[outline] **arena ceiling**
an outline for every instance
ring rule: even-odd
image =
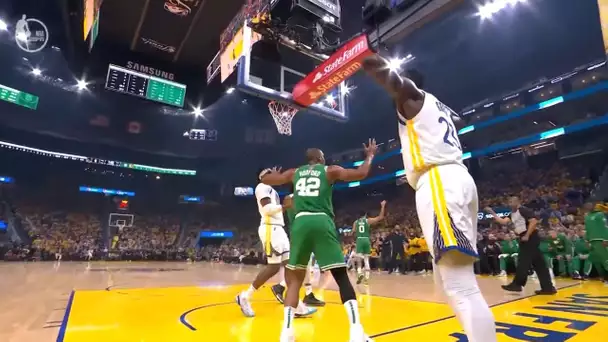
[[[274,125],[263,103],[258,107],[228,98],[219,101],[205,113],[205,119],[193,120],[191,106],[205,92],[205,68],[218,51],[220,34],[241,7],[245,0],[104,0],[101,7],[99,38],[90,54],[82,37],[82,8],[84,0],[11,0],[8,7],[0,7],[0,17],[14,22],[24,13],[44,21],[52,32],[50,45],[59,49],[48,48],[37,54],[24,54],[0,33],[1,65],[12,67],[2,70],[2,83],[40,96],[44,103],[35,113],[23,112],[18,108],[8,107],[2,118],[2,124],[18,129],[84,141],[112,144],[130,149],[192,157],[217,156],[252,145],[246,139],[249,130],[274,132]],[[482,21],[474,15],[476,2],[471,0],[407,37],[392,48],[391,53],[404,55],[411,53],[416,57],[412,65],[425,73],[429,89],[457,110],[473,103],[520,87],[543,76],[553,77],[605,55],[598,21],[588,19],[597,15],[597,6],[593,1],[575,2],[568,0],[527,0],[527,4],[498,14],[491,20]],[[294,146],[307,147],[311,141],[334,152],[359,145],[361,134],[387,139],[396,136],[392,104],[386,95],[362,74],[351,79],[356,88],[350,100],[352,110],[350,122],[343,125],[304,115],[296,118],[294,134],[287,144],[273,144],[273,155],[291,155]],[[177,81],[188,84],[188,106],[165,112],[167,106],[105,91],[104,84],[110,59],[99,55],[124,55],[165,70],[184,69],[175,71]],[[342,0],[344,38],[362,30],[360,7],[366,0]],[[62,79],[69,84],[89,68],[90,94],[76,94],[44,81]],[[183,138],[182,133],[192,127],[217,129],[221,138],[215,143],[192,142]],[[144,129],[136,136],[125,129],[129,121],[139,121]],[[93,125],[98,116],[107,116],[110,122],[105,128]],[[30,70],[34,66],[42,68],[44,77],[33,77]],[[260,150],[267,150],[269,146],[259,145]]]
[[[100,37],[136,52],[140,52],[152,56],[156,60],[182,64],[205,68],[219,50],[219,36],[244,3],[245,0],[104,0],[101,7]]]

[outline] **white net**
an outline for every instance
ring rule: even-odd
[[[275,101],[270,101],[268,107],[276,125],[277,129],[280,134],[287,135],[292,135],[291,125],[292,127],[292,120],[295,115],[299,110],[299,109],[284,103]]]

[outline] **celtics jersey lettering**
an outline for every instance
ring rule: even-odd
[[[296,213],[307,212],[320,213],[324,213],[333,218],[334,216],[332,200],[332,186],[328,180],[326,174],[327,167],[324,165],[317,164],[301,166],[296,170],[293,181],[294,185],[294,193],[293,202]]]
[[[368,221],[367,218],[363,217],[355,221],[355,234],[356,238],[370,238],[370,226]]]

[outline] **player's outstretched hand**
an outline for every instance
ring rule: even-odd
[[[364,142],[363,147],[363,148],[365,151],[367,157],[373,157],[375,154],[377,150],[377,145],[375,139],[371,138],[369,138],[367,146]]]
[[[382,57],[377,54],[373,54],[363,60],[363,67],[365,71],[371,72],[375,72],[379,70],[380,69],[385,69],[387,64],[383,57]]]
[[[283,201],[283,203],[282,205],[284,209],[287,209],[292,208],[293,204],[293,200],[291,196],[286,196]]]
[[[386,200],[382,200],[384,201],[380,201],[382,202],[380,203],[382,207],[385,207],[386,203],[387,203]]]
[[[270,169],[271,172],[269,173],[274,174],[279,174],[281,173],[281,169],[283,168],[276,166]]]
[[[494,212],[492,208],[490,207],[485,207],[484,210],[486,213],[492,213]]]

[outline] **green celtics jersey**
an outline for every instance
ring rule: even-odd
[[[564,235],[565,234],[559,233],[555,239],[551,239],[551,244],[553,249],[552,252],[558,254],[571,254],[572,250],[571,249],[571,241]]]
[[[599,211],[592,211],[585,216],[585,221],[586,239],[591,242],[592,241],[608,241],[608,229],[606,220],[606,216],[603,212]]]
[[[370,238],[370,226],[367,218],[366,217],[362,217],[355,221],[355,234],[356,238]]]
[[[589,244],[584,238],[576,237],[573,241],[574,251],[575,255],[584,254],[582,255],[589,254],[590,248]]]
[[[519,252],[519,245],[517,241],[512,240],[506,241],[508,240],[503,240],[501,243],[501,249],[502,253],[509,254],[514,254]]]
[[[541,240],[539,247],[541,253],[545,254],[549,254],[553,253],[553,250],[549,247],[551,247],[551,241],[553,240],[546,238],[545,238]]]
[[[320,213],[324,213],[333,219],[334,215],[332,200],[332,186],[328,180],[326,174],[327,166],[316,163],[315,165],[305,165],[298,168],[295,173],[293,181],[294,185],[294,195],[293,200],[296,213],[307,212]]]

